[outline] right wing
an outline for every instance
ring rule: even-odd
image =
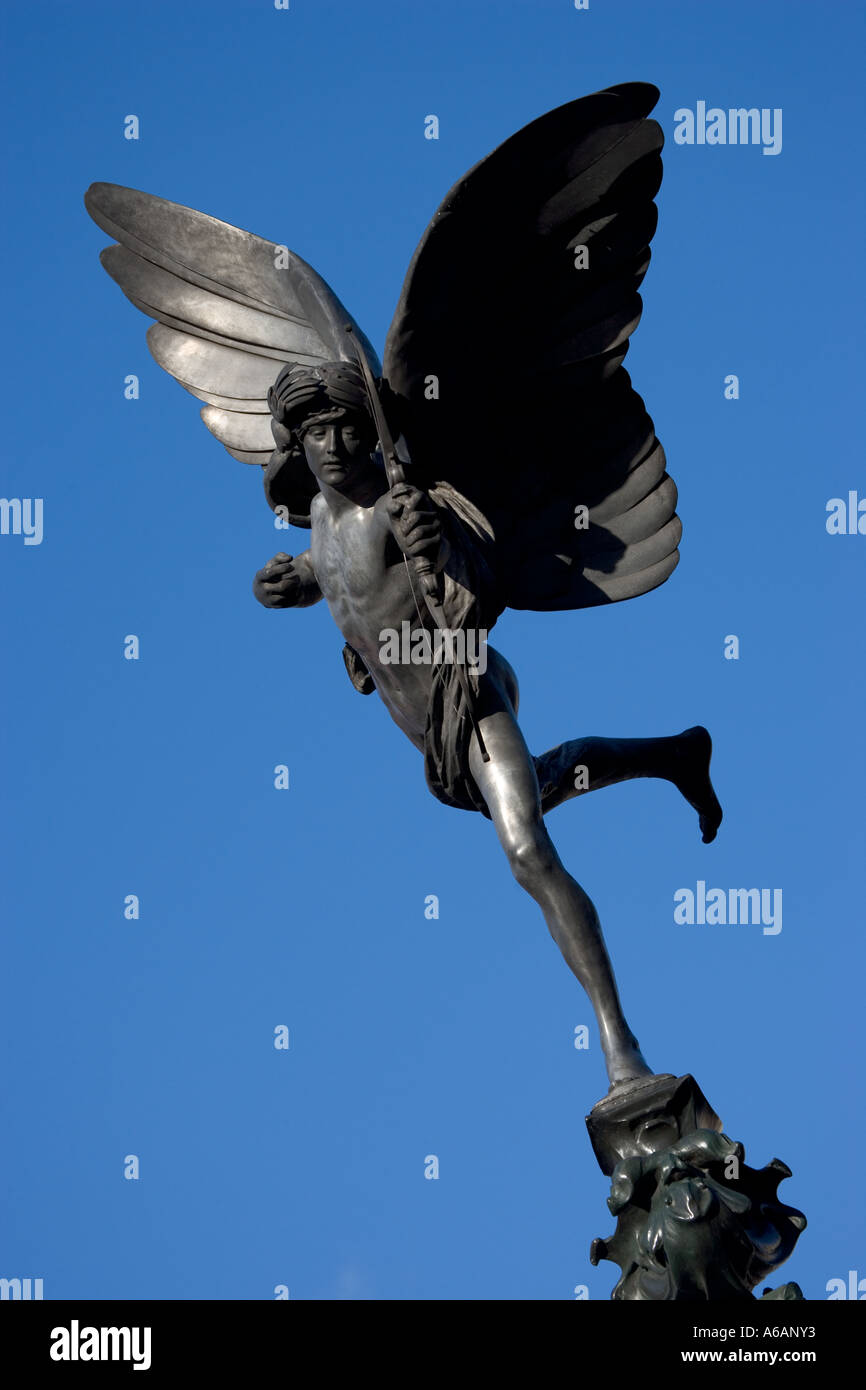
[[[287,249],[200,212],[133,189],[109,183],[93,183],[85,195],[85,207],[95,222],[119,243],[102,251],[101,263],[135,306],[156,321],[147,332],[148,347],[159,364],[204,404],[200,417],[233,457],[245,463],[267,465],[276,444],[266,394],[280,372],[289,362],[314,366],[324,361],[355,360],[345,329],[349,323],[364,346],[375,373],[382,371],[374,350],[329,286],[310,266]],[[310,497],[318,488],[310,477]]]

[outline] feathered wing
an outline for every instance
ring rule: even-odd
[[[426,230],[408,272],[386,345],[385,375],[421,481],[450,483],[491,519],[496,532],[495,565],[503,602],[517,608],[555,609],[586,606],[637,596],[664,581],[677,563],[681,527],[675,513],[676,493],[651,421],[621,364],[642,309],[638,288],[648,266],[661,173],[662,131],[648,118],[659,93],[647,84],[626,84],[567,104],[529,124],[472,169],[449,193]],[[147,340],[157,362],[203,403],[202,420],[236,459],[267,466],[275,443],[266,394],[285,364],[353,360],[354,349],[344,330],[351,317],[317,272],[285,248],[181,205],[116,185],[96,183],[84,198],[91,217],[119,243],[102,252],[103,264],[131,301],[155,321]],[[380,370],[371,346],[353,324],[375,372]]]
[[[496,535],[496,569],[504,605],[541,610],[576,608],[634,597],[663,583],[677,563],[681,526],[675,512],[677,494],[650,419],[622,364],[643,306],[637,290],[648,267],[657,214],[653,199],[661,183],[663,131],[648,115],[659,97],[656,87],[635,83],[608,89],[553,110],[519,131],[463,177],[445,198],[421,240],[408,272],[386,344],[384,371],[420,480],[446,479],[491,519]]]
[[[233,457],[245,463],[267,465],[275,446],[266,394],[284,365],[294,362],[313,366],[324,361],[354,360],[345,325],[351,323],[377,371],[377,356],[329,286],[308,264],[282,246],[263,239],[200,212],[133,189],[106,183],[93,183],[84,198],[92,219],[118,242],[101,252],[101,262],[132,303],[155,322],[147,332],[148,347],[158,363],[204,404],[200,413],[205,424]]]

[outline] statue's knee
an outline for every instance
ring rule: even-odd
[[[511,871],[519,884],[530,891],[552,873],[556,865],[556,857],[547,836],[531,829],[513,836],[505,846]]]

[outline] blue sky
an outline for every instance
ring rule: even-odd
[[[0,536],[5,594],[4,842],[4,1187],[0,1276],[43,1277],[46,1298],[270,1299],[283,1283],[297,1299],[570,1299],[577,1284],[606,1299],[616,1270],[588,1265],[589,1241],[613,1229],[583,1118],[607,1086],[594,1026],[587,1052],[571,1044],[591,1010],[481,817],[444,809],[426,790],[420,758],[378,705],[350,689],[328,611],[266,612],[251,597],[252,575],[277,549],[305,549],[305,534],[276,532],[258,480],[203,430],[194,403],[148,356],[144,321],[98,266],[104,237],[84,213],[82,192],[95,179],[143,188],[288,244],[331,282],[380,351],[410,255],[438,201],[468,167],[528,120],[569,99],[624,80],[655,82],[666,143],[659,227],[628,367],[663,440],[684,526],[680,568],[656,593],[582,614],[505,614],[493,639],[520,674],[522,726],[535,752],[578,734],[653,735],[705,722],[715,738],[714,777],[727,814],[716,844],[702,846],[693,814],[667,783],[633,782],[562,807],[549,822],[562,856],[598,906],[630,1021],[657,1071],[692,1072],[755,1167],[778,1155],[795,1171],[781,1192],[810,1222],[783,1275],[822,1299],[828,1279],[866,1272],[861,1196],[843,1176],[862,1143],[863,812],[862,615],[865,537],[827,534],[826,502],[866,486],[862,457],[862,20],[853,4],[684,5],[593,0],[584,13],[565,0],[407,4],[394,0],[293,0],[285,13],[266,3],[5,6],[6,349],[3,496],[45,499],[42,545]],[[673,112],[698,103],[783,109],[783,150],[675,145]],[[676,924],[673,894],[696,884],[782,889],[783,930]],[[289,765],[291,790],[274,791],[273,768]],[[123,660],[127,633],[140,636],[141,660]],[[140,116],[141,139],[122,138],[126,114]],[[123,399],[126,374],[141,377],[140,400]],[[125,1155],[140,1157],[140,1180],[123,1179]],[[440,116],[440,140],[423,139],[427,114]],[[140,920],[123,919],[129,893],[141,897]],[[440,1180],[424,1180],[426,1155],[439,1156]],[[739,375],[740,399],[723,398],[727,374]],[[291,1029],[288,1052],[272,1047],[279,1024]],[[423,916],[429,893],[441,898],[438,922]],[[740,637],[739,660],[723,656],[727,635]]]

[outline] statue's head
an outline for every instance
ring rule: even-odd
[[[371,453],[375,443],[375,435],[371,435],[369,417],[357,411],[338,408],[308,416],[298,428],[297,434],[308,465],[319,485],[326,484],[339,490],[350,484],[360,473],[369,471]]]
[[[361,371],[354,363],[340,361],[310,367],[294,364],[284,368],[269,391],[268,403],[272,418],[272,430],[277,447],[265,471],[265,493],[272,508],[287,507],[290,520],[296,525],[309,526],[309,504],[323,482],[340,490],[371,467],[371,455],[376,443],[376,432]]]

